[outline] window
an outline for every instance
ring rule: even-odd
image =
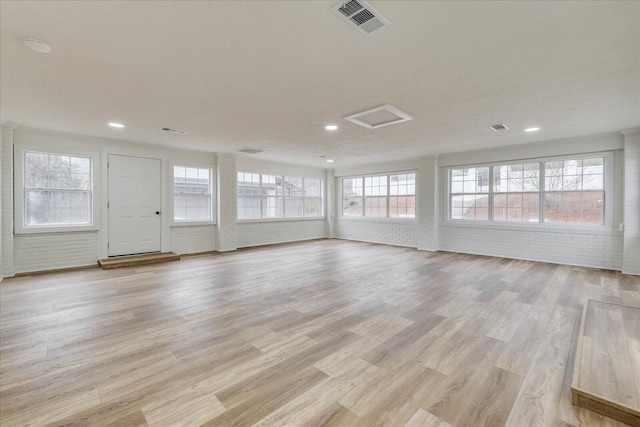
[[[213,221],[212,208],[213,197],[212,196],[212,170],[208,168],[204,168],[180,166],[174,166],[173,173],[174,209],[174,222],[196,222]]]
[[[237,185],[237,204],[238,220],[253,219],[297,218],[304,217],[321,217],[323,213],[322,192],[322,180],[314,178],[289,177],[243,172],[238,172]]]
[[[415,173],[401,173],[395,174],[342,178],[342,216],[349,217],[415,218]]]
[[[472,166],[448,169],[449,195],[449,220],[468,220],[597,225],[605,225],[605,165],[611,154],[607,153],[601,155],[556,159],[541,159],[537,161],[517,162],[487,166]]]
[[[32,228],[50,228],[88,226],[93,225],[93,161],[91,157],[84,157],[59,154],[28,151],[23,151],[22,168],[22,220],[17,219],[17,223],[25,229]]]

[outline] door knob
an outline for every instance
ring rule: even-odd
[[[160,211],[156,211],[155,213],[156,215],[160,215],[161,212]]]

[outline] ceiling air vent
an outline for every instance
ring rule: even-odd
[[[493,130],[497,132],[500,131],[508,130],[509,128],[504,124],[497,124],[490,126]]]
[[[164,127],[166,128],[162,128],[162,130],[168,132],[183,135],[188,133],[188,131],[175,129],[168,128]]]
[[[390,22],[374,9],[364,0],[350,0],[346,1],[342,1],[336,5],[331,9],[333,12],[351,25],[364,35],[369,35],[390,25]]]
[[[248,147],[242,147],[238,149],[235,151],[249,154],[256,154],[264,152],[264,151],[259,149]]]

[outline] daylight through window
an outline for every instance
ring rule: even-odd
[[[308,217],[319,217],[323,216],[322,189],[322,180],[318,178],[301,178],[243,172],[238,172],[237,185],[237,212],[239,220],[254,219],[293,218]]]
[[[174,221],[179,222],[188,222],[213,221],[212,210],[212,170],[208,168],[204,168],[180,166],[174,166],[173,176],[174,200]]]
[[[416,209],[415,204],[415,185],[416,173],[399,173],[382,175],[342,178],[342,216],[350,217],[415,218]]]
[[[92,225],[92,158],[56,154],[33,152],[24,152],[23,184],[24,194],[24,227]]]
[[[489,166],[467,166],[448,169],[449,189],[449,219],[454,220],[466,220],[495,221],[600,225],[604,225],[605,173],[605,156],[590,156],[567,159],[556,159],[502,164]]]

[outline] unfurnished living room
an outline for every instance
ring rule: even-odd
[[[0,426],[264,426],[515,427],[640,426],[640,1],[428,1],[350,0],[310,1],[28,1],[0,0]]]

